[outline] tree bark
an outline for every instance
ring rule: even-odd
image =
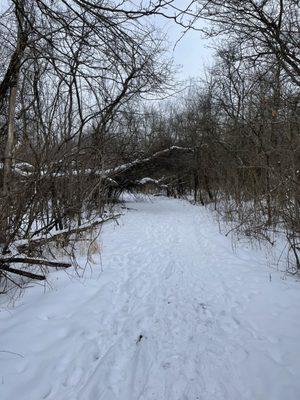
[[[17,96],[19,75],[21,63],[27,42],[27,34],[24,30],[24,12],[25,0],[20,0],[15,2],[15,13],[18,27],[17,31],[16,48],[12,56],[5,79],[9,90],[8,124],[7,139],[4,156],[3,177],[2,190],[4,196],[8,196],[10,192],[11,175],[13,164],[15,137],[15,122],[16,102]]]
[[[11,174],[13,164],[13,160],[15,129],[15,115],[16,103],[17,89],[17,85],[14,85],[10,90],[9,103],[9,107],[8,130],[7,139],[4,156],[3,180],[3,195],[8,196],[10,192],[10,188]]]

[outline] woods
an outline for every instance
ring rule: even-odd
[[[203,205],[211,204],[227,222],[233,222],[236,229],[244,234],[272,242],[274,232],[285,236],[289,250],[288,268],[293,272],[299,271],[300,196],[300,97],[299,3],[295,0],[192,1],[180,6],[174,1],[127,2],[72,0],[52,1],[13,0],[1,7],[0,44],[2,57],[0,65],[1,194],[0,201],[0,240],[2,256],[0,268],[0,284],[11,278],[12,269],[18,270],[17,257],[38,259],[45,257],[43,245],[18,248],[20,240],[30,244],[35,237],[54,236],[56,231],[69,232],[104,215],[104,208],[126,190],[137,190],[141,179],[148,178],[159,181],[170,195],[192,194],[195,201]],[[177,94],[173,64],[167,52],[163,33],[151,23],[151,18],[161,18],[179,25],[183,31],[194,30],[208,38],[216,38],[216,52],[213,65],[199,83],[192,84],[189,89]],[[171,100],[151,102],[146,99],[153,95],[158,99],[166,93],[174,93]],[[55,261],[46,259],[40,264],[46,266]]]
[[[163,51],[161,37],[149,27],[140,26],[139,18],[146,14],[156,13],[159,4],[124,9],[105,2],[67,1],[40,1],[20,0],[8,2],[1,15],[1,53],[6,56],[2,59],[0,92],[1,96],[1,150],[3,159],[1,201],[1,240],[2,254],[12,253],[11,245],[17,240],[33,238],[36,234],[48,233],[54,228],[61,230],[71,228],[75,222],[79,226],[84,212],[86,220],[95,209],[101,216],[107,197],[107,187],[102,177],[93,172],[115,166],[119,161],[111,152],[110,144],[113,140],[121,114],[127,104],[136,101],[142,94],[156,92],[168,86],[170,71],[169,62],[160,56]],[[88,175],[80,172],[90,170]]]

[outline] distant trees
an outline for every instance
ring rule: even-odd
[[[217,55],[215,65],[208,73],[206,81],[186,94],[184,103],[174,111],[174,106],[170,109],[167,117],[165,112],[166,127],[172,127],[173,143],[179,143],[194,149],[194,162],[190,164],[190,171],[183,170],[180,178],[172,182],[174,186],[184,183],[185,191],[192,191],[195,199],[203,204],[210,203],[227,221],[234,222],[235,229],[247,235],[266,240],[272,244],[274,231],[286,236],[291,261],[291,271],[296,266],[299,271],[300,231],[300,99],[298,86],[291,82],[284,68],[276,62],[271,69],[266,66],[241,57],[238,49],[230,43],[227,47],[220,48]]]
[[[174,116],[170,111],[170,119],[181,133],[181,144],[183,139],[195,148],[195,164],[191,166],[189,187],[194,189],[194,194],[202,203],[213,202],[216,209],[229,220],[236,222],[236,228],[247,234],[272,241],[272,234],[274,230],[285,234],[293,266],[300,270],[300,82],[300,33],[299,2],[295,0],[261,0],[223,1],[214,0],[192,2],[189,13],[195,17],[191,27],[201,30],[207,37],[220,37],[214,67],[208,72],[206,81],[187,95],[185,106]],[[197,25],[197,19],[205,20],[207,24]]]
[[[299,42],[300,36],[299,3],[294,0],[275,1],[271,0],[213,1],[193,2],[188,13],[194,20],[191,27],[200,30],[210,37],[220,37],[214,65],[207,74],[206,80],[190,89],[185,98],[156,116],[156,122],[151,124],[152,133],[149,137],[158,144],[158,138],[189,147],[194,148],[194,159],[188,172],[185,168],[179,176],[175,173],[171,185],[193,191],[195,200],[205,203],[213,203],[216,210],[229,221],[235,222],[235,229],[245,234],[273,242],[273,231],[285,234],[293,271],[300,268],[300,91],[300,51]],[[198,19],[207,20],[207,25],[196,25]]]

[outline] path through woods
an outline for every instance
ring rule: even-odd
[[[261,252],[240,248],[234,253],[230,239],[221,235],[209,211],[181,200],[161,198],[131,201],[126,212],[117,225],[113,223],[105,227],[100,237],[101,247],[101,264],[95,255],[92,275],[87,269],[84,279],[70,279],[62,272],[51,274],[53,289],[44,292],[37,286],[29,289],[12,310],[3,309],[0,314],[0,400],[138,400],[254,400],[296,400],[300,398],[300,320],[299,316],[300,292],[299,282],[291,278],[283,279],[283,274],[268,268]]]

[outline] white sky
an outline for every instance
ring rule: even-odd
[[[175,64],[181,66],[180,70],[177,75],[180,80],[185,80],[191,78],[203,77],[206,67],[212,66],[214,50],[211,47],[213,43],[208,40],[203,39],[201,32],[193,30],[189,30],[182,38],[181,37],[184,30],[184,28],[174,23],[176,22],[157,15],[150,18],[152,24],[166,34],[169,41],[170,55],[173,56]],[[179,8],[184,8],[191,2],[188,0],[175,0],[173,4]],[[205,22],[201,21],[197,21],[197,26],[203,26]],[[174,44],[181,38],[181,41],[180,39],[173,52]],[[169,10],[168,15],[173,13]]]
[[[171,44],[170,47],[170,51],[174,58],[175,65],[180,65],[181,67],[177,75],[182,80],[198,77],[204,75],[205,68],[211,66],[213,57],[213,49],[209,47],[210,45],[209,41],[202,38],[200,32],[190,30],[185,34],[177,44],[174,50],[173,49],[175,43],[182,36],[182,28],[169,21],[166,27],[162,30],[166,31],[168,38]]]

